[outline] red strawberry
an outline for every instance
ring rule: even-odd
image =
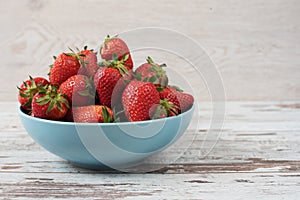
[[[157,104],[153,106],[150,109],[150,118],[153,119],[159,119],[168,117],[168,113],[166,109],[163,105]]]
[[[80,62],[82,66],[79,71],[79,74],[85,75],[89,77],[93,77],[97,70],[98,70],[97,57],[93,50],[88,50],[86,45],[84,48],[85,49],[81,51],[77,54],[80,56]]]
[[[194,99],[192,95],[178,91],[175,87],[169,86],[160,91],[159,94],[160,92],[160,99],[165,100],[163,99],[167,99],[168,101],[173,103],[179,108],[180,112],[184,112],[191,108],[194,102]]]
[[[20,103],[22,108],[28,111],[29,110],[31,109],[31,105],[32,99],[35,94],[42,89],[46,89],[47,85],[49,85],[49,81],[44,78],[40,77],[33,78],[30,76],[29,75],[29,80],[24,81],[20,87],[18,87],[19,91],[18,98],[19,103]]]
[[[116,36],[111,38],[109,35],[108,35],[101,47],[100,50],[100,54],[103,59],[108,60],[112,60],[114,53],[117,57],[119,61],[120,60],[124,58],[125,56],[129,56],[128,57],[125,61],[125,66],[131,69],[133,68],[133,64],[129,49],[126,43],[121,39],[117,37]]]
[[[73,118],[74,122],[87,123],[106,123],[113,122],[113,113],[111,109],[105,106],[101,105],[89,105],[91,106],[74,107],[72,108],[72,112],[68,115],[73,115]]]
[[[49,77],[51,85],[59,86],[59,85],[65,81],[70,77],[77,74],[79,69],[80,69],[80,63],[78,59],[79,56],[74,53],[62,53],[56,58],[54,63],[51,67],[49,75]]]
[[[107,66],[99,68],[94,77],[94,84],[99,98],[100,104],[110,107],[116,104],[121,95],[126,86],[126,80],[130,80],[132,75],[132,70],[130,69],[128,70],[121,61],[116,60],[112,60],[107,62]],[[113,93],[114,93],[114,97],[112,98]]]
[[[113,108],[114,118],[114,122],[128,122],[128,120],[126,116],[125,115],[124,109],[122,103],[122,102],[114,107]]]
[[[160,103],[167,111],[168,113],[168,117],[175,116],[179,114],[180,114],[180,108],[173,103],[167,100],[161,100]]]
[[[91,103],[91,100],[94,98],[93,87],[90,80],[89,80],[87,76],[81,75],[74,75],[69,78],[59,86],[59,91],[67,96],[70,103],[75,106],[84,105]]]
[[[174,116],[178,115],[180,113],[179,111],[179,107],[175,105],[175,104],[171,102],[166,99],[162,100],[160,100],[160,104],[153,106],[153,108],[151,108],[150,115],[151,115],[151,119],[157,119]]]
[[[166,66],[167,65],[163,64],[160,65],[154,62],[151,57],[146,58],[147,62],[138,67],[135,72],[135,77],[136,75],[137,79],[147,82],[151,82],[157,86],[157,87],[161,87],[164,88],[168,83],[168,78],[165,71],[161,68]]]
[[[73,114],[72,109],[75,107],[71,107],[73,108],[69,109],[67,113],[62,120],[65,121],[70,122],[74,122],[73,118]]]
[[[159,93],[156,89],[156,88],[153,83],[148,82],[144,82],[136,80],[133,80],[128,84],[123,93],[122,98],[122,103],[125,110],[125,114],[129,121],[138,121],[149,120],[150,118],[150,109],[157,104],[159,104],[160,100]]]
[[[69,106],[68,100],[66,99],[62,93],[58,92],[56,88],[54,87],[49,86],[48,90],[46,92],[40,93],[35,94],[32,101],[32,115],[35,117],[53,120],[59,120],[63,118],[66,114],[68,110]]]

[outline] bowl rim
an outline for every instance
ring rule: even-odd
[[[19,115],[28,119],[46,123],[50,123],[55,124],[72,126],[76,125],[83,126],[81,125],[88,126],[109,126],[128,125],[139,124],[139,125],[152,123],[153,122],[159,122],[172,120],[178,118],[180,118],[186,115],[191,112],[193,112],[195,105],[193,104],[191,108],[184,112],[176,116],[174,116],[158,119],[141,121],[131,122],[123,122],[103,123],[84,123],[61,121],[51,120],[40,118],[34,117],[27,114],[23,112],[21,106],[18,106],[18,109]]]

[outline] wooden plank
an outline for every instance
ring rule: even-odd
[[[173,164],[177,166],[187,164],[214,165],[221,166],[225,169],[238,170],[241,168],[227,168],[233,164],[244,164],[244,168],[249,167],[252,163],[254,167],[252,170],[259,168],[267,168],[279,166],[284,168],[293,168],[299,160],[300,154],[299,116],[300,110],[297,102],[286,102],[282,103],[274,102],[228,102],[226,119],[223,132],[218,137],[207,137],[207,129],[209,121],[209,103],[201,103],[203,109],[200,113],[202,120],[199,131],[192,127],[186,132],[180,144],[185,144],[189,146],[183,146],[179,145],[170,151],[165,156],[171,158],[178,156],[178,159]],[[67,163],[45,151],[30,138],[25,131],[17,116],[16,109],[17,105],[14,101],[0,104],[1,116],[4,120],[0,122],[1,136],[0,154],[1,172],[38,172],[42,171],[46,172],[53,171],[61,172],[67,170],[68,172],[77,170],[68,165]],[[274,161],[275,165],[267,166]],[[199,171],[196,167],[191,169]],[[258,119],[264,119],[263,123]],[[283,169],[278,168],[277,172]]]
[[[173,163],[155,172],[144,174],[126,174],[114,171],[96,171],[79,168],[51,154],[40,147],[29,137],[18,118],[16,102],[1,102],[0,107],[0,134],[0,196],[4,199],[56,198],[63,199],[160,199],[242,199],[246,197],[252,199],[297,199],[300,194],[299,190],[300,182],[300,148],[299,123],[300,109],[299,102],[227,102],[224,129],[216,144],[214,138],[206,136],[210,120],[211,108],[209,102],[201,102],[201,111],[199,115],[201,122],[199,127],[192,125],[184,135],[185,140],[193,142],[180,158]],[[172,156],[180,154],[185,150],[180,146],[165,156]],[[203,140],[206,137],[206,145],[203,146]],[[194,139],[196,131],[198,135]],[[210,147],[215,144],[214,148]]]
[[[187,2],[180,0],[175,3],[170,0],[161,1],[155,0],[151,2],[128,0],[126,4],[122,4],[122,10],[118,10],[121,2],[104,0],[100,3],[94,0],[86,2],[83,7],[80,0],[65,0],[59,4],[55,2],[45,1],[2,2],[0,7],[1,11],[0,21],[2,29],[0,36],[1,45],[6,54],[1,59],[0,70],[6,73],[1,73],[1,80],[7,84],[0,84],[0,100],[7,101],[16,99],[16,91],[15,86],[28,77],[28,73],[35,75],[46,75],[48,71],[48,65],[52,63],[52,56],[67,50],[68,46],[82,46],[86,44],[93,48],[98,49],[103,38],[108,34],[114,34],[140,27],[161,27],[175,30],[190,36],[207,50],[208,54],[216,64],[223,78],[228,100],[299,100],[300,89],[299,82],[300,44],[299,35],[300,30],[299,13],[300,2],[296,0],[279,0],[265,1],[259,0],[243,1],[193,0]],[[165,62],[171,66],[182,67],[181,63],[173,62],[173,57],[159,57],[160,51],[153,55],[161,62]],[[148,55],[134,57],[138,64]],[[110,10],[117,10],[118,15],[112,15]],[[79,16],[73,20],[70,16]],[[155,10],[158,15],[153,15],[153,10]],[[192,80],[194,84],[199,80]]]
[[[79,173],[75,174],[70,174],[66,173],[62,174],[33,173],[25,174],[10,173],[4,174],[0,173],[2,180],[0,184],[0,193],[2,198],[12,199],[23,198],[57,198],[66,199],[64,198],[75,199],[140,199],[214,199],[218,198],[227,199],[243,199],[246,197],[250,199],[296,199],[300,196],[299,187],[299,173],[279,173],[275,174],[263,173],[252,173],[212,174],[208,173],[204,174],[146,174],[142,175],[138,174],[83,174]]]

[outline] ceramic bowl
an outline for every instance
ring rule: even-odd
[[[92,169],[108,169],[106,168],[121,169],[138,165],[145,159],[164,150],[176,141],[186,130],[192,118],[194,106],[191,109],[177,116],[160,119],[137,122],[103,123],[79,123],[56,121],[48,120],[32,117],[23,112],[19,107],[19,115],[24,126],[29,135],[40,145],[50,152],[80,167]]]

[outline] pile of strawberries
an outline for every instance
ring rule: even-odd
[[[93,50],[86,47],[82,50],[77,49],[76,52],[70,49],[70,53],[63,53],[56,57],[54,56],[54,63],[50,66],[49,81],[43,77],[30,78],[22,83],[19,89],[18,99],[21,105],[22,110],[34,117],[42,118],[52,120],[93,123],[133,121],[140,121],[163,118],[177,115],[190,109],[194,103],[194,99],[192,95],[185,93],[177,87],[168,85],[169,80],[164,69],[165,64],[160,65],[156,63],[148,56],[145,63],[133,70],[133,63],[129,49],[127,45],[123,40],[116,36],[112,37],[107,36],[100,49],[101,62],[97,63],[97,54]]]

